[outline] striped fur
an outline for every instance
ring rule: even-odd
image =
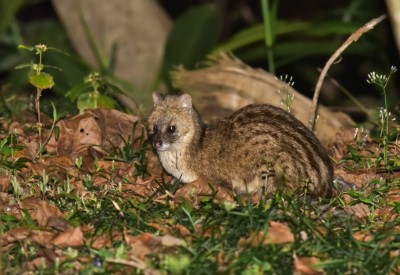
[[[192,106],[190,95],[183,96],[154,97],[155,107],[149,117],[148,121],[149,135],[157,151],[164,169],[169,173],[185,182],[190,182],[201,176],[207,178],[210,182],[224,185],[231,188],[237,193],[256,192],[264,188],[271,193],[280,188],[290,191],[306,186],[309,191],[319,196],[329,196],[332,191],[332,164],[325,150],[312,132],[292,115],[281,109],[270,105],[249,105],[237,111],[229,117],[215,121],[208,125],[204,125],[201,121],[198,114]],[[175,132],[169,131],[172,125]]]

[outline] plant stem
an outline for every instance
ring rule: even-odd
[[[41,129],[42,127],[41,122],[40,105],[40,99],[42,92],[42,90],[38,88],[37,87],[37,92],[35,101],[35,105],[37,114],[38,122],[38,132],[39,138],[38,136],[39,148],[39,158],[41,161],[42,156],[42,152]]]
[[[262,11],[263,15],[264,31],[264,35],[265,43],[267,50],[267,55],[269,72],[274,75],[275,75],[275,67],[273,53],[272,47],[274,43],[274,39],[272,31],[272,26],[271,14],[269,6],[269,0],[261,0]]]

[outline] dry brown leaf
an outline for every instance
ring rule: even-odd
[[[100,109],[88,110],[83,113],[76,116],[59,121],[57,125],[60,128],[59,137],[56,141],[53,135],[48,144],[47,147],[50,152],[55,152],[59,155],[69,155],[74,159],[79,156],[85,156],[89,154],[86,148],[93,147],[101,153],[103,148],[106,151],[112,151],[114,148],[122,146],[132,133],[134,123],[138,122],[138,118],[115,110]],[[143,127],[139,122],[135,130],[135,136],[141,136]]]
[[[75,247],[83,246],[84,244],[84,237],[81,229],[79,226],[75,228],[72,228],[62,233],[61,233],[52,240],[52,244],[62,247],[66,247],[70,246]]]
[[[361,171],[349,171],[345,169],[341,166],[336,166],[334,172],[335,176],[342,176],[345,181],[350,183],[354,183],[355,184],[357,188],[361,188],[365,186],[371,181],[380,177],[380,175],[377,175],[375,170],[374,169],[370,169]]]
[[[298,257],[294,254],[294,262],[296,273],[297,274],[311,275],[316,274],[324,274],[323,270],[313,267],[313,265],[317,264],[321,261],[317,258],[313,257]]]
[[[391,202],[400,202],[400,187],[395,187],[397,188],[391,188],[388,193],[388,200]]]
[[[48,266],[50,264],[48,260],[44,257],[38,257],[28,262],[27,265],[29,270],[39,270],[44,267]]]
[[[7,173],[9,172],[2,171],[1,173],[0,171],[0,192],[7,192],[11,184],[11,174]]]
[[[392,222],[397,220],[399,216],[399,215],[395,208],[393,207],[388,207],[386,208],[377,208],[374,213],[384,221],[387,222]]]
[[[60,210],[57,206],[46,201],[43,201],[36,211],[35,215],[32,215],[32,218],[37,220],[39,225],[44,226],[46,226],[50,217],[61,217],[62,215],[61,211]]]
[[[199,205],[201,198],[205,196],[209,196],[213,194],[213,192],[217,192],[215,199],[222,201],[229,201],[233,202],[234,200],[233,196],[232,191],[228,189],[218,185],[211,184],[214,190],[210,187],[210,183],[204,178],[200,177],[200,178],[179,188],[175,194],[175,197],[179,203],[183,199],[187,200],[192,203],[195,207]]]
[[[60,231],[65,231],[72,228],[72,227],[67,221],[60,217],[52,216],[48,219],[47,225],[48,227],[52,227]]]
[[[177,224],[173,227],[179,231],[180,236],[187,236],[191,234],[190,230],[186,227],[185,226],[180,224]]]
[[[267,244],[271,243],[275,244],[290,243],[294,242],[294,236],[290,228],[287,224],[282,223],[273,221],[271,221],[270,224],[266,238],[266,239],[263,244]]]
[[[13,198],[9,194],[4,192],[0,192],[0,213],[7,212],[10,210],[8,209],[7,209],[10,205],[10,201],[13,201]]]
[[[112,242],[115,241],[122,240],[123,238],[123,236],[121,232],[117,231],[113,231],[112,235],[108,234],[103,234],[95,237],[94,240],[91,245],[93,248],[98,249],[105,247],[110,247],[112,246]]]
[[[9,244],[17,241],[21,241],[25,239],[30,235],[31,231],[31,229],[22,227],[18,228],[12,229],[3,234],[1,239],[0,240],[1,246],[5,246]]]
[[[51,240],[53,239],[54,235],[54,233],[46,231],[34,230],[34,232],[33,230],[28,238],[32,241],[46,248],[50,248],[52,247]]]
[[[186,246],[186,244],[184,240],[180,239],[170,235],[166,235],[162,236],[156,236],[161,239],[161,245],[164,246],[169,247],[182,246]]]
[[[184,240],[174,237],[170,235],[159,236],[149,233],[144,233],[139,236],[132,236],[124,233],[124,237],[125,241],[128,245],[132,247],[130,254],[143,260],[145,256],[150,253],[160,253],[165,251],[169,251],[173,248],[179,246],[185,246],[186,244]]]
[[[238,242],[238,246],[241,247],[248,245],[255,247],[262,245],[274,244],[278,244],[293,243],[294,241],[294,236],[287,224],[271,221],[267,232],[251,232],[247,239],[241,238]]]
[[[358,231],[353,234],[353,238],[359,241],[368,242],[372,241],[374,239],[372,234],[369,232],[364,232]]]
[[[370,216],[370,211],[367,205],[362,203],[360,203],[358,204],[345,206],[344,209],[344,211],[348,214],[353,215],[359,220],[363,222],[365,222],[367,221],[369,216]]]
[[[130,255],[130,257],[138,257],[138,258],[143,260],[147,254],[152,253],[151,249],[146,245],[143,242],[138,236],[132,236],[125,234],[124,237],[125,242],[131,247],[131,249],[129,253]]]

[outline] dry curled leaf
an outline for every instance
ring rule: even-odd
[[[210,196],[216,192],[215,199],[221,201],[229,201],[233,202],[234,200],[233,196],[232,191],[228,190],[228,189],[221,186],[212,184],[208,182],[209,181],[201,177],[196,180],[183,186],[183,187],[179,188],[175,194],[176,199],[177,198],[178,202],[183,199],[190,201],[194,207],[198,205],[202,197]]]
[[[91,245],[94,249],[99,249],[105,247],[110,247],[112,246],[112,242],[115,241],[122,240],[123,236],[123,235],[121,232],[117,231],[113,231],[112,234],[103,234],[95,237],[94,240]]]
[[[84,244],[84,237],[82,231],[80,227],[75,227],[77,228],[72,228],[65,231],[65,232],[61,233],[52,240],[52,242],[55,246],[64,247],[69,247],[67,246],[76,247],[83,246]]]
[[[51,240],[53,239],[54,235],[54,233],[52,232],[36,230],[32,231],[28,239],[46,248],[50,248],[52,247]]]
[[[321,261],[317,258],[313,257],[298,257],[294,254],[294,262],[296,273],[296,274],[309,275],[320,274],[324,274],[323,270],[320,269],[313,266],[317,264]]]
[[[36,212],[32,217],[33,218],[37,220],[39,225],[43,226],[47,226],[47,225],[49,218],[54,217],[61,217],[62,215],[61,211],[60,210],[57,206],[46,201],[43,201],[39,207],[38,208]]]
[[[364,232],[358,231],[353,234],[353,238],[359,241],[368,242],[372,241],[374,239],[372,234],[369,232]]]
[[[365,222],[367,221],[369,216],[370,216],[370,211],[367,205],[362,203],[358,203],[360,204],[350,205],[344,207],[344,211],[348,214],[355,216],[357,219],[363,222]]]
[[[246,239],[241,238],[237,244],[242,247],[246,245],[249,245],[254,247],[262,245],[274,244],[278,244],[293,243],[294,241],[294,236],[287,224],[271,221],[267,232],[251,232],[248,238]]]

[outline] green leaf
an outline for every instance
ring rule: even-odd
[[[45,89],[52,88],[55,84],[53,78],[50,74],[43,72],[42,72],[39,74],[37,74],[33,71],[31,71],[28,75],[30,83],[37,88],[41,89]]]
[[[232,37],[227,41],[220,45],[214,52],[225,51],[233,51],[245,47],[254,43],[263,41],[264,37],[264,28],[263,24],[259,24],[245,29],[239,32]],[[288,21],[280,20],[275,23],[276,24],[274,30],[276,36],[280,36],[294,33],[304,31],[309,28],[311,24],[301,21]]]
[[[92,109],[97,107],[97,103],[94,98],[93,99],[92,93],[87,92],[80,95],[77,100],[77,108],[78,108],[80,112],[82,112],[87,109]]]
[[[103,95],[99,95],[97,99],[97,107],[102,107],[108,109],[113,109],[115,107],[115,103],[113,99],[110,97]]]
[[[75,85],[67,92],[65,96],[71,98],[69,99],[73,102],[74,101],[82,94],[89,91],[92,88],[90,84],[88,83],[83,83],[81,84]]]
[[[33,51],[35,48],[31,46],[21,45],[19,45],[18,48],[20,49],[24,49],[29,51]]]
[[[68,53],[57,48],[53,47],[49,47],[46,49],[53,51],[63,54],[67,56],[70,56]]]
[[[53,122],[55,123],[58,119],[58,115],[57,110],[53,102],[51,102],[52,107],[53,111]]]
[[[32,63],[26,63],[18,65],[14,68],[17,69],[21,69],[29,67],[32,67]]]
[[[169,73],[174,66],[181,65],[188,69],[193,69],[197,63],[203,60],[206,56],[215,46],[220,28],[220,19],[216,10],[213,6],[208,5],[204,5],[191,9],[178,18],[171,32],[167,42],[166,47],[163,65],[161,71],[161,79],[170,84],[170,80]]]
[[[44,65],[43,68],[50,68],[55,69],[59,71],[64,71],[60,68],[55,66],[49,65]]]

